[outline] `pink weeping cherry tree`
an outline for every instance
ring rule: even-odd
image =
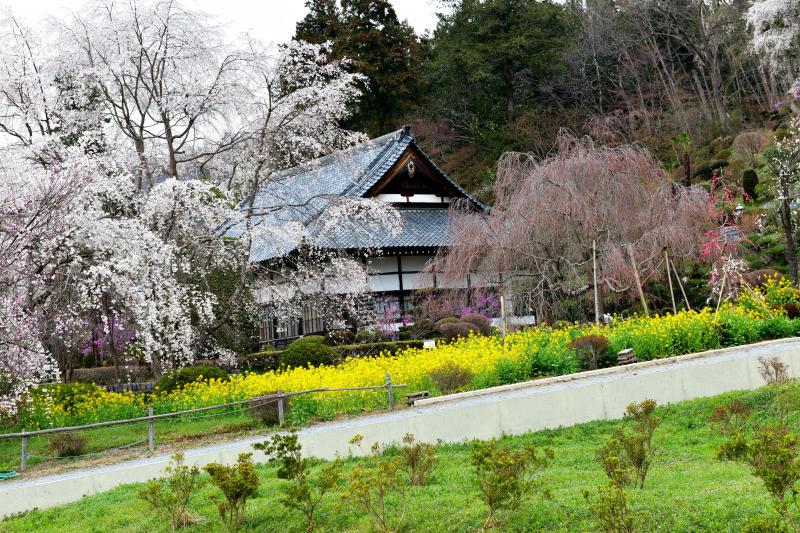
[[[600,302],[608,293],[626,293],[635,297],[637,275],[641,283],[665,275],[665,249],[676,263],[684,259],[696,259],[708,238],[706,233],[717,226],[717,214],[707,192],[700,188],[687,188],[672,182],[654,157],[643,147],[635,145],[601,146],[586,138],[578,138],[565,132],[558,138],[555,152],[543,160],[521,153],[507,153],[499,162],[496,181],[494,207],[481,214],[464,203],[453,205],[451,227],[459,243],[437,257],[431,267],[445,283],[456,283],[471,273],[474,286],[501,286],[505,293],[524,292],[535,304],[534,312],[541,319],[556,319],[558,304],[566,299],[591,294],[593,287],[593,248],[596,252]]]

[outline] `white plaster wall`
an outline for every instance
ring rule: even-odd
[[[420,440],[430,442],[457,442],[515,434],[603,419],[620,418],[628,403],[652,397],[661,404],[720,394],[727,391],[758,388],[764,384],[757,369],[759,357],[779,356],[790,368],[790,372],[800,374],[800,339],[785,339],[729,349],[713,351],[560,377],[424,400],[412,408],[317,425],[301,430],[300,437],[305,453],[327,459],[368,450],[374,441],[383,444],[399,442],[406,433],[412,433]],[[140,482],[161,475],[169,457],[163,455],[110,466],[46,477],[0,483],[0,517],[38,507],[45,508],[77,500],[86,495],[104,491],[124,483]],[[214,461],[229,463],[235,461],[239,453],[252,451],[251,444],[265,440],[263,436],[187,451],[185,455],[188,462],[202,466]],[[351,449],[348,442],[356,433],[365,436],[361,448]],[[260,452],[255,456],[259,460],[266,459]]]

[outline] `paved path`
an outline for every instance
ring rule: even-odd
[[[758,370],[758,357],[779,355],[792,369],[800,369],[800,339],[784,339],[742,347],[720,350],[506,386],[419,401],[413,408],[318,424],[301,430],[299,436],[305,453],[326,459],[368,450],[373,442],[388,443],[399,442],[406,433],[412,433],[423,442],[460,442],[476,438],[483,439],[603,419],[620,418],[628,403],[650,397],[664,403],[714,395],[731,390],[751,389],[763,385]],[[161,475],[170,456],[165,454],[121,463],[29,479],[23,478],[0,483],[0,516],[67,503],[127,483],[142,482]],[[252,451],[252,443],[264,441],[264,436],[255,436],[184,451],[187,463],[201,465],[215,462],[232,463],[240,453]],[[356,433],[364,436],[362,447],[351,450],[348,442]],[[258,451],[255,459],[264,460],[264,456]]]

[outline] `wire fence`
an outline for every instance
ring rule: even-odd
[[[381,385],[364,387],[332,388],[322,388],[299,391],[282,392],[216,405],[154,415],[152,406],[148,407],[147,416],[127,419],[93,423],[84,425],[44,429],[35,431],[27,431],[23,428],[21,432],[0,434],[0,439],[10,439],[19,438],[21,442],[20,470],[25,470],[28,465],[28,459],[35,457],[45,458],[45,456],[33,456],[28,449],[29,439],[37,436],[94,429],[129,424],[148,423],[148,438],[97,452],[93,452],[68,458],[73,459],[100,455],[109,451],[127,449],[147,442],[149,452],[155,451],[156,445],[155,421],[181,418],[198,413],[207,413],[202,415],[187,417],[192,420],[207,418],[231,414],[230,408],[239,407],[234,412],[244,413],[277,402],[278,426],[285,426],[285,413],[286,403],[290,397],[311,394],[337,392],[386,390],[388,408],[393,411],[395,403],[394,389],[408,387],[404,384],[393,384],[390,375],[386,374],[385,382]],[[228,410],[221,413],[210,412],[222,409]]]

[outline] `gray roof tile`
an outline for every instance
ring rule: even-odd
[[[273,176],[257,195],[255,206],[257,215],[253,224],[264,224],[268,227],[293,222],[305,225],[313,236],[314,221],[335,197],[363,197],[384,175],[414,141],[413,135],[402,129],[353,147],[287,170]],[[382,230],[349,227],[345,224],[316,244],[332,248],[405,247],[438,247],[452,242],[447,227],[447,208],[399,208],[402,228],[397,236]],[[264,235],[253,243],[250,260],[256,262],[283,255],[291,251],[291,246]],[[434,165],[437,171],[477,205],[482,206]],[[233,237],[241,234],[241,228],[234,228],[227,233]]]

